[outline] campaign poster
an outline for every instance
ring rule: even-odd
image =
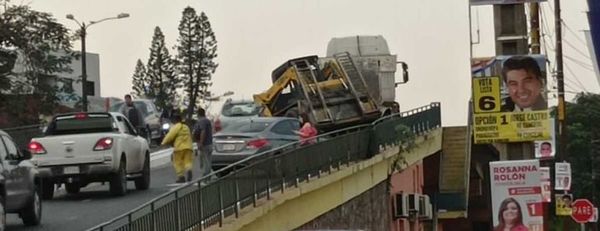
[[[505,4],[519,4],[527,2],[542,2],[547,0],[470,0],[470,5],[486,5]]]
[[[494,230],[502,230],[506,227],[520,227],[515,230],[542,230],[543,226],[543,217],[541,191],[540,183],[541,179],[539,160],[519,160],[515,161],[502,161],[490,162],[490,167],[492,202],[492,209]]]
[[[551,159],[555,157],[557,149],[556,142],[556,133],[554,123],[555,125],[555,121],[552,117],[550,120],[551,129],[550,127],[550,134],[551,138],[547,140],[542,140],[536,141],[534,142],[535,150],[535,157],[539,159]]]
[[[556,215],[561,216],[571,216],[572,210],[571,205],[573,201],[573,198],[571,194],[555,194]]]
[[[547,140],[551,139],[551,123],[547,100],[545,55],[517,55],[513,56],[501,56],[485,58],[472,58],[473,125],[474,131],[474,139],[476,144],[488,143],[523,142],[528,141]]]
[[[541,178],[541,191],[542,201],[545,203],[550,203],[551,201],[551,187],[550,168],[548,167],[540,167]]]
[[[564,162],[560,162],[562,163],[555,163],[555,189],[558,190],[562,190],[569,191],[571,188],[571,168],[570,163]]]

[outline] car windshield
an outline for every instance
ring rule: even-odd
[[[88,133],[107,132],[111,132],[115,129],[112,118],[106,114],[77,114],[75,115],[61,116],[56,118],[49,126],[46,131],[46,135],[58,135],[73,134]]]
[[[260,121],[244,120],[246,121],[242,121],[236,122],[227,127],[222,130],[222,132],[227,133],[256,133],[264,131],[266,128],[270,126],[273,122],[269,121]]]
[[[252,102],[246,102],[244,103],[235,103],[225,104],[223,107],[221,114],[224,116],[232,117],[239,116],[252,116],[257,115],[260,111],[260,107]]]

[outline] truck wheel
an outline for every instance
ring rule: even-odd
[[[41,185],[42,193],[41,193],[43,199],[48,200],[52,199],[54,194],[54,183],[51,181],[47,179],[42,179]]]
[[[5,202],[5,198],[2,196],[0,196],[0,229],[1,231],[5,231],[6,229],[6,217]]]
[[[126,194],[127,190],[126,167],[126,162],[123,160],[121,160],[118,171],[112,175],[110,182],[110,190],[111,194],[118,196],[121,196]]]
[[[142,172],[142,176],[139,176],[141,177],[135,179],[135,186],[137,190],[146,190],[149,188],[150,182],[150,159],[149,155],[146,155],[144,164]]]
[[[20,214],[23,222],[26,226],[32,226],[39,225],[41,220],[42,212],[42,206],[39,194],[39,190],[36,185],[34,189],[32,198],[29,204],[22,210]]]
[[[66,183],[65,186],[67,193],[72,194],[76,194],[80,192],[80,188],[81,188],[78,182],[74,182],[76,183]]]

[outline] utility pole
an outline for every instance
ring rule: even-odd
[[[561,161],[565,160],[567,155],[566,151],[567,139],[566,116],[566,111],[564,85],[563,65],[562,42],[562,24],[560,4],[560,0],[555,0],[555,24],[556,46],[555,44],[556,52],[556,76],[558,84],[558,132],[560,136],[559,143],[559,151],[557,157],[557,161]]]
[[[561,13],[560,0],[554,0],[555,6],[555,10],[554,14],[555,18],[555,28],[556,42],[555,46],[556,52],[556,76],[558,84],[558,116],[559,152],[557,153],[556,160],[557,162],[561,162],[565,160],[567,155],[566,151],[567,141],[566,111],[564,85],[563,65],[562,42],[562,24]],[[563,219],[563,229],[569,231],[570,227],[568,219]]]
[[[82,67],[81,65],[82,71],[82,110],[80,111],[87,112],[88,108],[87,93],[88,90],[86,88],[87,82],[87,78],[86,57],[86,46],[85,39],[86,41],[87,28],[85,22],[83,22],[81,28],[80,27],[81,48],[81,61]]]
[[[531,39],[530,50],[532,54],[540,54],[540,36],[539,9],[539,3],[535,2],[531,2],[529,10],[530,14],[530,37]]]

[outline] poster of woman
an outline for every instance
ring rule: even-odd
[[[494,227],[494,231],[526,231],[530,230],[523,224],[523,216],[521,207],[518,201],[511,197],[509,197],[502,201],[500,208],[497,215],[498,216],[499,224]]]
[[[543,218],[541,190],[541,172],[539,164],[539,160],[519,160],[517,161],[502,161],[490,162],[491,189],[492,195],[493,226],[495,231],[533,231],[542,230],[543,226]]]

